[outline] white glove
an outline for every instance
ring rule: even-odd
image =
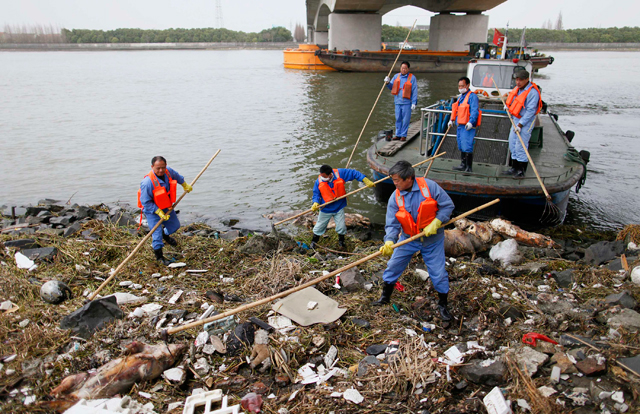
[[[465,130],[469,131],[469,129],[470,131],[473,127],[472,123],[468,122],[465,126]]]
[[[518,125],[515,126],[515,131],[518,133],[522,132],[521,131],[521,127]]]
[[[387,76],[384,78],[384,82],[386,83],[389,83],[391,79]]]
[[[416,106],[417,105],[413,104],[412,103],[411,108],[412,111],[415,110]]]
[[[506,104],[503,106],[503,110],[508,112],[509,110],[509,109]]]
[[[453,122],[454,121],[450,120],[447,125],[448,125],[448,128],[451,128],[453,126]]]

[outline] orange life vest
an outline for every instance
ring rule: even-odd
[[[329,186],[329,183],[321,180],[321,175],[318,176],[319,182],[318,188],[320,192],[325,203],[333,200],[346,194],[344,184],[344,180],[340,178],[338,170],[334,168],[333,172],[334,172],[333,188]]]
[[[538,91],[539,99],[536,114],[540,112],[542,105],[541,94],[539,89],[535,83],[531,82],[532,87],[528,89],[519,95],[517,95],[519,89],[517,86],[510,92],[506,101],[506,104],[509,108],[510,113],[517,118],[521,118],[520,113],[524,107],[526,98],[530,91],[534,88]]]
[[[166,209],[172,206],[176,199],[177,181],[172,179],[168,169],[165,172],[169,180],[169,192],[167,192],[166,188],[161,185],[155,174],[152,171],[144,177],[149,177],[154,187],[153,192],[154,203],[161,209]],[[143,206],[141,202],[141,189],[138,190],[138,207],[142,208]]]
[[[412,86],[411,79],[413,74],[408,74],[407,81],[404,83],[402,93],[402,98],[407,99],[411,99]],[[398,95],[400,88],[400,79],[401,75],[397,76],[394,82],[391,93],[393,95]]]
[[[401,224],[404,233],[413,236],[417,234],[427,226],[436,218],[436,214],[438,210],[437,201],[431,197],[426,180],[422,177],[416,177],[416,181],[425,200],[420,203],[417,218],[417,224],[413,219],[411,213],[407,211],[404,205],[404,198],[400,193],[400,191],[396,189],[396,202],[398,206],[398,211],[395,216]]]
[[[494,87],[493,79],[493,75],[489,76],[487,73],[483,79],[482,84],[483,87]]]
[[[452,106],[452,112],[451,119],[456,121],[459,125],[465,125],[469,122],[470,116],[470,107],[468,102],[471,92],[468,92],[463,102],[459,105],[457,100]],[[481,119],[482,111],[479,110],[478,119],[475,126],[478,127],[481,125]]]

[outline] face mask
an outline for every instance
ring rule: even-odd
[[[320,180],[324,182],[329,182],[331,180],[331,176],[326,178],[321,176],[320,175]]]
[[[468,89],[466,88],[461,88],[463,89],[459,89],[459,93],[463,94],[463,93],[467,92]]]

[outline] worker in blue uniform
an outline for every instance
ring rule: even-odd
[[[389,303],[391,295],[398,279],[406,268],[415,252],[420,251],[433,285],[439,296],[438,304],[440,315],[444,322],[452,319],[448,306],[449,278],[445,268],[444,231],[442,224],[448,221],[454,209],[454,204],[446,192],[434,181],[420,177],[416,178],[414,169],[408,161],[399,161],[388,171],[397,190],[391,195],[387,205],[384,245],[379,249],[382,254],[391,257],[383,274],[383,282],[381,298],[372,304],[377,306]],[[421,233],[425,236],[396,248],[391,247],[397,242]]]
[[[411,117],[411,112],[416,108],[418,97],[418,93],[417,80],[415,76],[409,72],[410,64],[406,61],[401,62],[401,71],[391,79],[387,76],[384,80],[394,97],[396,124],[396,136],[392,139],[397,140],[406,141],[409,126]]]
[[[145,215],[150,230],[154,228],[158,222],[162,220],[162,224],[152,233],[152,247],[157,260],[167,266],[170,262],[163,256],[163,248],[165,240],[170,246],[177,246],[177,241],[169,236],[179,229],[180,224],[176,214],[172,209],[167,215],[168,210],[176,200],[176,184],[180,184],[186,192],[192,192],[192,186],[185,182],[184,177],[168,166],[165,158],[161,156],[155,156],[152,160],[152,169],[142,180],[138,194],[138,205]]]
[[[339,246],[345,249],[345,236],[347,230],[345,220],[345,214],[344,210],[347,204],[347,199],[346,197],[332,203],[320,209],[320,205],[326,203],[342,196],[346,195],[345,182],[356,180],[362,182],[368,187],[372,187],[376,185],[359,171],[352,169],[333,169],[328,165],[322,165],[319,171],[320,173],[314,184],[312,201],[313,203],[311,209],[315,212],[319,211],[317,222],[313,229],[313,237],[311,247],[314,248],[321,237],[325,232],[330,219],[333,218],[336,226],[335,229],[339,236]]]
[[[467,77],[461,77],[458,82],[458,90],[460,94],[457,100],[452,106],[452,114],[448,126],[452,127],[454,123],[458,124],[456,132],[458,148],[461,153],[461,164],[457,167],[453,167],[453,170],[468,172],[472,172],[473,157],[474,139],[479,118],[479,100],[475,93],[471,92],[469,88],[471,80]]]
[[[542,107],[541,93],[539,87],[534,83],[529,81],[529,72],[525,70],[520,70],[515,75],[516,86],[509,94],[507,98],[505,109],[510,113],[515,125],[511,127],[509,137],[509,149],[511,153],[511,168],[501,173],[505,175],[511,175],[515,178],[524,178],[528,164],[528,158],[524,149],[517,135],[518,132],[527,149],[531,137],[535,119]]]

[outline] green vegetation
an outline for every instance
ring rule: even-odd
[[[409,31],[409,28],[396,26],[392,26],[384,24],[382,26],[382,42],[403,42],[405,39]],[[428,42],[429,38],[429,30],[416,30],[414,29],[411,34],[408,40],[408,43],[415,42]]]
[[[636,43],[640,42],[640,27],[623,27],[621,28],[614,27],[610,28],[590,28],[559,30],[531,28],[526,30],[525,38],[528,43],[538,42],[545,43],[549,42],[554,43]],[[509,43],[515,43],[521,38],[522,29],[509,28],[508,33]],[[487,40],[490,44],[493,41],[494,29],[489,29]],[[499,28],[500,32],[504,32],[504,28]]]
[[[62,34],[68,43],[174,43],[197,42],[285,42],[293,40],[291,32],[283,27],[275,27],[256,33],[249,33],[224,29],[205,28],[197,29],[178,29],[154,30],[132,29],[118,29],[105,31],[101,30],[73,29],[74,30],[62,29]]]

